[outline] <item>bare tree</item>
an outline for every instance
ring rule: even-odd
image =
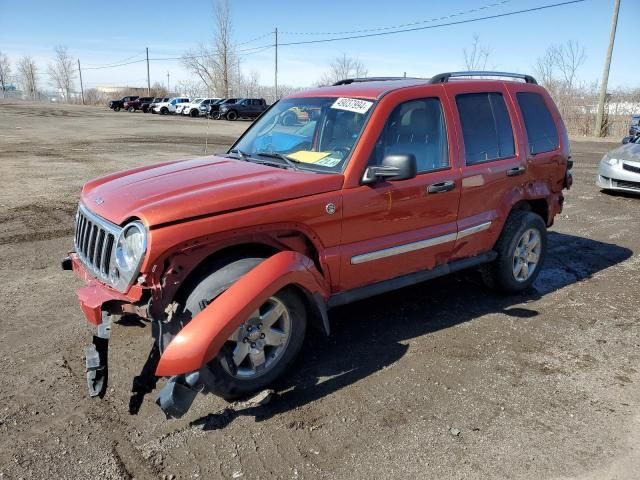
[[[73,90],[73,83],[76,77],[76,71],[75,64],[68,52],[67,47],[59,45],[54,48],[55,54],[54,62],[48,65],[48,72],[51,78],[51,83],[57,88],[64,98],[66,102],[69,102],[71,98],[71,93]]]
[[[228,0],[215,0],[214,7],[214,16],[215,26],[213,47],[200,44],[198,48],[187,51],[182,58],[182,62],[185,67],[201,80],[208,90],[219,96],[230,97],[235,74],[238,70],[238,59],[232,39],[232,17]]]
[[[197,97],[203,97],[207,95],[207,89],[206,85],[201,82],[197,80],[180,80],[175,85],[175,89],[179,94],[183,94],[193,99]]]
[[[321,85],[330,85],[342,79],[366,77],[369,71],[359,59],[350,57],[343,53],[342,56],[336,57],[329,67],[328,71],[323,74],[318,84]]]
[[[9,81],[9,78],[11,74],[11,66],[8,58],[6,54],[0,52],[0,87],[2,90],[3,98],[7,97],[6,96],[6,92]]]
[[[38,70],[34,60],[29,56],[23,56],[18,63],[18,72],[22,85],[23,89],[32,99],[36,99],[39,92],[37,73],[38,75]]]
[[[473,71],[480,71],[485,70],[491,51],[480,43],[480,38],[478,34],[473,34],[473,40],[470,50],[463,49],[463,53],[466,70]]]
[[[565,44],[556,46],[556,59],[557,67],[568,90],[572,90],[575,86],[576,74],[579,68],[583,65],[586,60],[586,56],[584,48],[579,45],[577,41],[567,41]]]

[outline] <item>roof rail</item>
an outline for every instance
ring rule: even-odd
[[[412,77],[362,77],[358,78],[350,78],[339,80],[331,86],[347,85],[352,83],[356,83],[378,81],[383,81],[406,80],[415,80],[420,78]]]
[[[458,77],[470,77],[474,76],[515,78],[524,80],[526,83],[537,84],[535,78],[529,75],[515,73],[491,71],[461,71],[457,72],[453,72],[443,73],[433,76],[428,83],[447,83],[451,78]]]

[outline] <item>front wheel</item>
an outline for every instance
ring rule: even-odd
[[[120,109],[120,107],[115,107],[112,109],[116,112],[118,112]]]
[[[237,112],[236,112],[232,110],[226,114],[226,119],[230,121],[233,121],[237,120],[238,116]]]
[[[306,330],[307,314],[304,303],[297,292],[290,288],[284,288],[266,300],[256,311],[252,312],[239,328],[229,337],[218,356],[207,365],[215,380],[213,385],[208,385],[209,390],[227,400],[232,400],[260,390],[272,383],[290,367],[301,349]],[[244,258],[232,262],[205,277],[190,293],[185,304],[185,313],[188,318],[192,318],[241,277],[262,262],[262,258]]]
[[[491,287],[496,288],[507,293],[517,293],[529,289],[535,281],[540,272],[545,258],[547,246],[547,232],[545,222],[538,214],[525,210],[515,210],[509,216],[494,249],[498,254],[497,259],[492,263],[484,267],[482,271],[485,284]]]
[[[162,107],[160,111],[160,114],[165,115],[167,115],[169,112],[167,108],[166,107]]]
[[[131,113],[135,112],[135,108],[133,107],[129,107],[128,110],[129,113]]]
[[[190,116],[196,118],[194,117],[198,117],[199,113],[197,109],[191,109],[189,113]]]

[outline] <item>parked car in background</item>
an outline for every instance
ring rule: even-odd
[[[220,111],[220,107],[222,106],[236,103],[239,100],[236,98],[226,98],[211,104],[211,107],[208,112],[208,116],[213,119],[219,119]]]
[[[154,107],[154,112],[165,115],[168,114],[175,114],[178,105],[189,102],[191,100],[186,97],[171,97],[168,101],[157,103]]]
[[[108,107],[116,112],[124,108],[124,104],[125,102],[129,102],[137,99],[140,96],[126,96],[118,100],[110,100],[108,104]]]
[[[201,114],[205,114],[209,106],[213,103],[221,99],[218,98],[203,98],[201,99],[197,99],[188,103],[184,104],[182,111],[182,115],[187,115],[192,117],[196,117]]]
[[[142,105],[145,104],[147,107],[153,99],[152,97],[139,97],[129,101],[124,101],[123,108],[129,112],[134,112],[137,110],[141,110],[143,109]]]
[[[261,98],[244,98],[232,104],[221,105],[220,108],[219,117],[232,121],[233,121],[239,118],[247,118],[254,119],[261,115],[268,107],[266,101]]]
[[[145,97],[145,100],[141,101],[140,104],[140,109],[143,113],[147,113],[149,109],[151,104],[154,100],[154,98],[152,97]]]
[[[155,106],[159,104],[160,103],[167,102],[172,98],[170,97],[155,97],[149,106],[146,113],[150,113],[154,114],[156,113],[154,110]]]
[[[599,164],[598,175],[596,182],[597,186],[604,190],[631,192],[636,193],[640,193],[640,135],[633,137],[625,137],[626,142],[621,146],[606,153]]]
[[[632,117],[629,132],[629,136],[633,137],[640,136],[640,114],[636,115],[632,115]]]
[[[454,72],[427,79],[347,79],[332,86],[298,92],[279,101],[242,134],[226,154],[140,167],[91,180],[82,189],[76,221],[74,247],[61,266],[76,273],[87,285],[76,292],[84,315],[96,328],[92,343],[85,351],[90,396],[102,396],[107,390],[109,332],[122,315],[137,315],[152,323],[156,349],[143,366],[151,378],[168,378],[156,401],[168,416],[182,417],[198,393],[213,393],[230,401],[269,386],[285,373],[301,351],[312,326],[329,335],[328,309],[469,268],[479,268],[487,285],[507,293],[527,292],[541,272],[547,251],[547,231],[563,208],[564,192],[572,183],[569,141],[565,125],[549,93],[530,76],[500,72]],[[307,112],[304,125],[283,126],[282,117],[292,111]]]
[[[185,107],[189,106],[193,103],[197,103],[201,102],[204,98],[196,98],[189,101],[190,102],[182,103],[177,105],[175,113],[179,115],[183,113]]]

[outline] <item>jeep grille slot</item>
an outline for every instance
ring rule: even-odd
[[[78,211],[76,220],[74,240],[76,252],[82,262],[89,272],[99,279],[107,283],[111,283],[109,280],[109,271],[112,259],[113,251],[116,239],[120,232],[120,227],[109,222],[94,214],[81,205]]]

